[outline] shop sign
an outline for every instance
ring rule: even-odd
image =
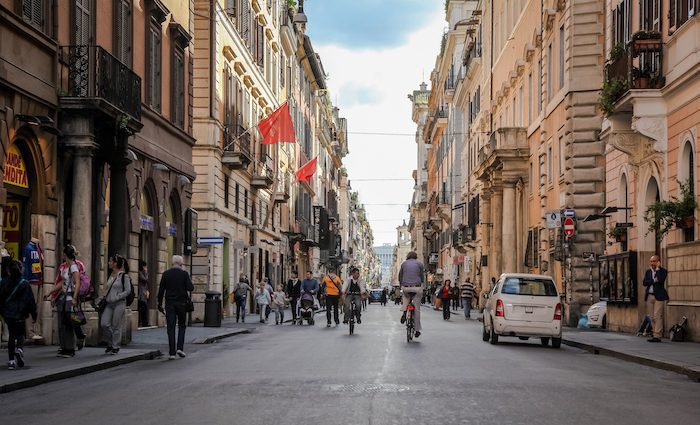
[[[141,215],[140,220],[140,224],[141,224],[140,228],[143,230],[152,231],[154,230],[154,221],[152,216],[145,215]]]
[[[27,170],[21,153],[16,145],[12,144],[9,148],[7,153],[4,173],[4,183],[23,188],[29,189]]]
[[[3,219],[2,240],[5,241],[5,247],[12,258],[20,258],[19,252],[20,238],[20,222],[22,213],[20,202],[14,201],[7,201],[6,205],[3,208]]]
[[[437,264],[438,262],[438,253],[436,252],[432,252],[434,253],[430,253],[429,258],[429,264]]]
[[[177,226],[173,224],[169,223],[167,225],[168,235],[175,236],[177,236]]]

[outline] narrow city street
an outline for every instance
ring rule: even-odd
[[[464,320],[460,312],[444,323],[439,312],[423,308],[424,334],[414,343],[406,344],[404,327],[398,323],[398,308],[393,305],[385,306],[370,305],[354,335],[349,337],[346,326],[326,328],[322,314],[314,326],[266,326],[251,334],[225,339],[214,345],[186,346],[188,358],[174,361],[163,359],[144,361],[0,396],[0,422],[62,425],[80,423],[123,424],[406,424],[587,424],[594,423],[639,424],[694,424],[700,414],[699,385],[682,376],[563,346],[560,350],[540,347],[539,341],[507,340],[495,346],[481,341],[481,322]]]

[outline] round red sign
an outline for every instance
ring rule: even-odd
[[[575,232],[575,224],[573,218],[567,217],[569,218],[565,218],[564,223],[564,231],[566,236],[569,237],[573,236]]]

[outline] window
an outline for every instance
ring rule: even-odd
[[[560,135],[558,144],[559,148],[559,176],[563,176],[565,172],[565,160],[566,162],[565,153],[565,144],[564,137]]]
[[[509,124],[509,109],[507,106],[505,109],[505,126],[508,126]]]
[[[517,107],[517,95],[515,95],[513,99],[512,105],[513,115],[513,127],[519,126],[517,125],[519,124],[517,121],[518,114]]]
[[[551,145],[548,147],[547,160],[547,182],[550,183],[552,182],[553,168],[552,148]]]
[[[523,108],[524,96],[524,90],[523,86],[520,86],[519,91],[519,95],[518,99],[519,103],[518,107],[519,115],[518,113],[519,126],[524,126],[524,112]]]
[[[559,30],[559,89],[562,89],[564,87],[565,75],[565,32],[563,24]]]
[[[535,279],[513,278],[508,278],[502,286],[501,292],[502,294],[536,296],[547,296],[554,297],[558,296],[555,284],[551,279]]]
[[[526,248],[524,266],[533,268],[538,267],[539,261],[539,228],[534,228],[529,230],[528,231],[528,236]]]
[[[244,189],[244,217],[247,218],[248,218],[248,190],[246,189]]]
[[[279,67],[280,73],[279,71],[280,88],[285,87],[286,83],[285,74],[286,76],[286,58],[283,51],[280,51]]]
[[[132,63],[132,9],[131,0],[119,0],[114,3],[115,10],[114,17],[114,52],[116,57],[124,64],[130,67]]]
[[[661,13],[660,10],[660,0],[640,0],[640,8],[639,12],[640,24],[639,26],[641,30],[654,31],[661,31],[660,18]]]
[[[230,178],[227,174],[224,177],[224,206],[225,208],[229,208],[229,194]]]
[[[546,87],[547,95],[547,99],[549,102],[552,98],[553,92],[553,78],[554,80],[553,71],[553,65],[552,67],[553,59],[553,48],[551,42],[547,49],[547,89]]]
[[[161,91],[162,43],[161,24],[154,19],[152,19],[149,26],[147,44],[147,53],[148,57],[147,62],[147,104],[157,112],[161,112]]]
[[[698,13],[700,6],[700,0],[670,0],[669,17],[669,32],[673,32],[677,28],[681,26],[691,17]]]
[[[185,65],[184,58],[184,50],[176,43],[173,47],[172,63],[171,84],[172,89],[171,94],[171,119],[174,125],[180,128],[184,128],[185,87],[184,80]]]
[[[528,120],[528,125],[532,123],[533,119],[532,114],[532,104],[534,100],[533,97],[533,79],[532,74],[531,72],[528,76],[528,116],[527,114]]]
[[[533,193],[534,191],[534,167],[532,161],[529,164],[529,189],[530,193]]]
[[[541,58],[538,62],[538,77],[537,88],[538,92],[537,101],[537,110],[538,114],[541,112],[542,108],[543,97],[542,88],[543,79],[542,72],[542,61]]]
[[[235,212],[238,213],[239,213],[240,209],[240,187],[239,183],[236,183],[235,186]]]
[[[547,159],[543,158],[544,155],[538,158],[538,188],[542,186],[543,184],[543,172],[542,168],[543,166],[543,162]]]
[[[92,9],[91,0],[75,0],[74,21],[75,26],[74,41],[74,45],[91,45],[93,42]],[[23,16],[25,16],[24,9],[25,4],[30,3],[34,4],[38,2],[34,1],[29,1],[25,0],[23,3]],[[33,12],[32,18],[36,16],[36,12]]]
[[[34,27],[43,32],[44,27],[45,11],[44,0],[22,0],[21,5],[21,15],[24,20]]]
[[[612,29],[613,41],[613,45],[617,45],[619,43],[625,43],[629,41],[631,36],[631,15],[630,0],[622,0],[613,11]]]

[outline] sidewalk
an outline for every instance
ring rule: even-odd
[[[683,374],[700,383],[700,344],[691,342],[672,342],[664,338],[662,343],[649,343],[646,337],[638,337],[628,334],[595,330],[582,330],[570,328],[565,328],[562,335],[564,344],[598,354],[606,355],[656,368]]]

